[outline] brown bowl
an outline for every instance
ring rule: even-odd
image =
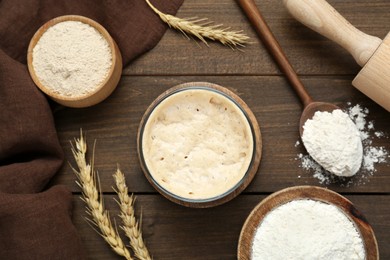
[[[258,226],[260,225],[267,214],[277,207],[294,200],[309,199],[326,203],[337,207],[348,217],[360,234],[364,244],[366,260],[379,260],[379,255],[378,244],[371,226],[366,219],[355,207],[349,200],[335,192],[331,191],[327,189],[313,186],[298,186],[295,187],[284,189],[269,196],[258,204],[252,211],[246,220],[241,231],[239,239],[237,256],[241,260],[247,260],[251,259],[251,253],[253,240]]]
[[[106,99],[115,89],[120,79],[122,71],[122,58],[118,46],[103,26],[93,20],[86,17],[75,15],[67,15],[55,18],[49,21],[39,28],[31,40],[28,48],[27,61],[28,69],[33,80],[39,89],[56,102],[65,106],[78,108],[92,106]],[[96,86],[94,91],[82,96],[72,97],[61,95],[52,91],[52,90],[41,83],[34,70],[33,63],[33,50],[40,38],[46,31],[49,28],[54,25],[66,21],[79,21],[95,28],[107,41],[111,50],[112,56],[112,64],[107,76],[103,82],[98,86]]]
[[[149,107],[142,118],[138,132],[137,143],[138,154],[141,167],[146,177],[153,187],[161,194],[168,199],[178,204],[189,207],[199,208],[203,208],[216,206],[226,202],[234,198],[247,187],[254,177],[258,169],[260,163],[262,146],[260,128],[254,115],[247,105],[235,94],[229,90],[218,85],[204,82],[192,82],[179,85],[168,90],[159,96]],[[146,163],[143,151],[143,136],[146,124],[151,114],[158,105],[167,98],[177,93],[186,91],[188,90],[206,90],[222,96],[234,104],[244,115],[251,129],[251,138],[253,145],[253,147],[249,166],[244,175],[232,188],[221,194],[206,198],[185,198],[184,196],[180,196],[166,189],[155,180]]]

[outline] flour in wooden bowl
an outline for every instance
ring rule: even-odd
[[[255,232],[251,253],[251,260],[257,260],[268,259],[277,260],[294,259],[315,260],[362,260],[366,259],[363,239],[351,220],[336,206],[319,201],[307,199],[294,200],[279,206],[269,212],[264,218]]]
[[[32,64],[36,75],[40,82],[50,91],[60,96],[71,97],[79,97],[84,96],[96,91],[108,76],[112,63],[112,53],[108,42],[99,31],[90,25],[79,21],[63,21],[48,28],[42,35],[33,49],[32,56]]]
[[[174,195],[187,199],[207,199],[216,197],[227,192],[237,185],[244,177],[251,163],[254,151],[254,142],[251,127],[243,111],[231,100],[221,93],[208,89],[186,89],[172,94],[160,102],[152,111],[144,127],[142,138],[142,154],[148,171],[154,180],[164,189]]]

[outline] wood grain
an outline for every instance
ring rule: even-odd
[[[346,20],[331,6],[324,0],[313,1],[307,0],[284,0],[285,5],[291,14],[298,20],[315,31],[337,43],[347,50],[355,59],[358,64],[363,67],[353,82],[353,85],[390,112],[390,78],[389,74],[390,68],[388,61],[390,57],[390,34],[383,40],[373,36],[364,33],[357,29]]]
[[[231,200],[237,196],[250,184],[258,170],[261,160],[262,144],[260,128],[256,118],[246,103],[236,94],[223,86],[207,82],[187,82],[173,87],[164,92],[155,99],[147,109],[142,118],[137,133],[137,151],[140,164],[145,176],[153,187],[161,194],[170,200],[184,206],[198,208],[204,208],[218,206]],[[224,95],[229,99],[234,102],[236,107],[244,113],[247,121],[249,124],[251,133],[251,138],[253,142],[253,153],[251,156],[251,162],[242,179],[230,190],[214,198],[208,198],[203,200],[182,198],[176,194],[172,194],[159,185],[157,181],[153,178],[153,174],[149,171],[143,155],[142,140],[143,132],[151,113],[157,108],[160,103],[173,94],[178,93],[176,92],[201,88],[210,91],[214,91],[220,95]]]
[[[57,112],[55,117],[61,143],[66,154],[66,159],[72,163],[69,141],[79,135],[79,129],[83,127],[90,145],[97,139],[95,168],[99,171],[103,192],[111,192],[112,176],[118,162],[129,181],[129,189],[133,192],[155,192],[143,175],[138,160],[136,141],[137,130],[143,114],[147,108],[157,96],[171,87],[181,83],[199,80],[216,83],[226,87],[239,95],[252,110],[260,125],[263,138],[263,154],[261,166],[253,181],[245,191],[250,192],[271,192],[294,185],[319,185],[318,180],[314,178],[311,173],[299,168],[299,163],[296,159],[299,153],[307,154],[303,148],[294,146],[299,137],[298,126],[300,116],[302,109],[298,99],[292,91],[283,77],[260,76],[242,77],[231,76],[217,77],[193,76],[189,77],[123,77],[119,86],[112,96],[101,104],[90,108],[80,109],[74,109],[66,108]],[[370,110],[368,121],[374,120],[377,131],[387,131],[390,127],[390,122],[387,112],[351,86],[351,77],[337,76],[302,77],[302,79],[314,99],[334,103],[344,108],[347,102],[354,104],[360,104]],[[377,172],[367,178],[366,184],[348,187],[344,187],[340,184],[330,185],[331,189],[346,192],[369,192],[378,193],[389,192],[390,182],[390,172],[387,164],[377,166]],[[53,182],[68,185],[73,191],[79,191],[69,165],[66,163]],[[383,146],[390,151],[390,138],[378,139],[374,138],[374,144]]]
[[[237,259],[237,249],[240,232],[245,220],[256,205],[266,197],[262,195],[242,195],[223,205],[214,208],[204,209],[197,209],[187,208],[173,203],[159,195],[138,195],[136,202],[136,216],[142,211],[143,221],[143,234],[148,248],[154,259],[165,260],[185,259],[204,260]],[[378,241],[381,259],[390,259],[390,250],[388,243],[390,239],[390,212],[388,196],[376,196],[352,195],[347,197],[366,217],[373,228]],[[80,230],[81,237],[90,259],[121,259],[112,252],[98,234],[85,222],[84,203],[75,194],[74,199],[75,208],[73,216],[77,229]],[[112,216],[116,216],[119,210],[114,200],[114,196],[106,195],[105,200],[106,206],[110,211]],[[377,205],[373,209],[372,204]]]
[[[363,93],[364,93],[375,101],[388,111],[390,112],[390,66],[389,62],[390,58],[390,32],[371,58],[355,78],[352,83],[353,85]]]
[[[300,99],[304,108],[299,123],[299,131],[301,138],[303,135],[304,127],[306,121],[312,119],[315,113],[319,111],[322,112],[331,112],[340,108],[332,103],[322,102],[314,102],[312,98],[307,91],[301,80],[296,73],[282,48],[272,32],[256,4],[254,0],[237,0],[236,2],[240,5],[262,42],[276,62],[286,78],[287,78],[290,84],[289,84],[294,90]]]
[[[295,91],[301,100],[305,108],[314,101],[312,99],[306,90],[302,82],[296,73],[294,68],[293,68],[284,51],[281,47],[278,41],[275,37],[272,31],[271,31],[260,10],[257,6],[254,0],[236,0],[252,25],[258,36],[273,58],[277,64],[278,64],[279,68],[288,80]]]
[[[160,43],[151,51],[135,60],[125,68],[119,86],[109,98],[96,106],[80,109],[62,108],[56,110],[54,117],[61,144],[65,152],[66,160],[73,164],[69,141],[78,136],[80,127],[85,130],[90,146],[96,138],[95,166],[99,173],[107,207],[115,216],[118,212],[117,205],[113,202],[112,187],[114,183],[112,177],[118,162],[125,173],[130,192],[135,192],[137,196],[137,215],[142,211],[144,236],[154,259],[237,259],[237,245],[241,228],[252,209],[271,192],[298,185],[309,185],[323,186],[346,195],[366,217],[373,228],[378,242],[381,259],[390,259],[390,175],[389,164],[380,164],[372,175],[357,176],[349,186],[344,183],[321,185],[312,173],[299,167],[298,154],[307,154],[302,145],[294,147],[299,138],[298,124],[302,109],[299,100],[260,41],[235,1],[186,0],[178,13],[179,17],[206,17],[237,30],[244,30],[251,38],[252,43],[240,51],[233,51],[213,42],[207,47],[194,41],[189,41],[173,30],[168,30]],[[221,206],[205,209],[187,208],[171,202],[157,193],[144,176],[138,161],[136,137],[139,124],[146,109],[156,97],[173,86],[190,81],[204,81],[218,84],[228,88],[239,96],[253,112],[261,128],[263,149],[261,164],[253,181],[239,196]],[[360,69],[348,52],[297,22],[283,6],[282,1],[266,0],[256,0],[266,21],[313,99],[319,101],[330,102],[345,108],[348,102],[368,108],[370,112],[366,120],[375,122],[375,130],[389,134],[390,124],[388,112],[353,87],[351,82]],[[331,5],[360,30],[383,39],[389,31],[390,17],[390,2],[386,0],[328,0]],[[90,259],[119,259],[84,220],[84,205],[79,199],[80,191],[75,182],[75,177],[67,161],[57,176],[50,184],[64,184],[74,192],[74,221],[80,233]],[[390,138],[373,138],[373,144],[390,150]]]
[[[206,17],[218,24],[220,23],[237,30],[242,30],[249,35],[251,44],[247,45],[242,51],[233,51],[229,48],[222,47],[216,43],[210,43],[210,47],[188,40],[179,33],[169,30],[160,43],[150,52],[134,61],[125,69],[124,74],[129,75],[277,75],[281,73],[266,50],[257,38],[255,33],[245,16],[235,2],[231,0],[221,0],[217,2],[208,0],[186,0],[176,16],[183,17]],[[325,74],[332,75],[356,75],[360,69],[350,54],[336,44],[312,31],[294,19],[284,7],[282,1],[268,0],[256,0],[256,4],[261,8],[263,15],[298,74],[311,75],[321,75]],[[389,31],[390,17],[390,2],[386,0],[369,1],[365,0],[332,0],[328,2],[334,7],[348,20],[360,30],[383,39]]]
[[[359,65],[363,67],[372,56],[382,42],[380,38],[366,34],[357,29],[330,5],[324,0],[311,1],[309,0],[284,0],[284,4],[291,14],[299,21],[308,27],[333,41],[341,46],[351,54]]]

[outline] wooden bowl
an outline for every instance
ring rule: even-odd
[[[240,97],[229,90],[218,85],[204,82],[192,82],[179,85],[172,88],[163,93],[155,100],[152,103],[146,111],[142,119],[138,130],[137,143],[138,154],[141,167],[146,177],[153,187],[161,194],[168,199],[178,204],[189,207],[198,208],[203,208],[216,206],[224,203],[234,198],[247,187],[254,177],[260,164],[262,143],[260,129],[256,119],[253,113]],[[207,90],[221,95],[233,102],[243,113],[251,128],[253,144],[253,151],[249,166],[243,178],[231,189],[220,195],[205,199],[191,199],[182,197],[172,193],[164,188],[155,180],[147,167],[143,153],[143,146],[142,142],[143,138],[143,132],[148,119],[155,108],[165,99],[175,93],[188,90],[193,90],[195,89]]]
[[[266,215],[275,208],[293,200],[305,199],[309,199],[322,202],[336,206],[352,221],[359,232],[363,241],[366,255],[366,260],[379,260],[379,255],[378,244],[371,226],[366,219],[355,207],[349,200],[335,192],[323,188],[312,186],[299,186],[295,187],[284,189],[269,196],[257,205],[249,215],[244,224],[240,234],[238,246],[238,259],[243,260],[247,260],[251,259],[251,253],[253,240],[258,226],[260,225]]]
[[[33,80],[37,87],[56,102],[65,106],[78,108],[92,106],[106,99],[115,89],[120,79],[122,71],[122,58],[119,49],[117,45],[105,28],[98,23],[86,17],[74,15],[68,15],[55,18],[49,21],[39,28],[31,40],[28,48],[27,61],[28,69]],[[94,91],[82,96],[74,97],[65,96],[54,92],[41,83],[34,70],[33,63],[33,50],[40,38],[46,31],[49,28],[54,25],[66,21],[79,21],[95,28],[107,41],[111,50],[112,56],[112,64],[107,76],[99,86],[93,86]]]

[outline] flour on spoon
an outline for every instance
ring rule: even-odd
[[[303,127],[304,129],[302,137],[303,142],[309,154],[324,168],[335,175],[349,177],[355,175],[360,168],[362,163],[363,153],[362,143],[359,131],[356,126],[350,118],[349,115],[338,109],[331,112],[325,112],[317,111],[313,117],[313,118],[306,121]]]
[[[351,178],[341,177],[332,174],[316,163],[310,155],[299,153],[295,159],[300,162],[299,167],[311,173],[314,178],[318,179],[319,183],[322,184],[328,185],[332,183],[337,183],[341,186],[362,185],[369,181],[369,177],[373,175],[376,170],[376,165],[380,164],[387,163],[390,157],[387,147],[381,146],[375,146],[372,140],[377,139],[388,138],[387,133],[375,129],[374,121],[368,120],[369,110],[366,108],[358,104],[354,105],[348,102],[348,106],[345,111],[354,122],[359,131],[363,146],[363,162],[359,171],[356,175]],[[301,143],[297,141],[294,147],[300,147]],[[303,178],[300,174],[298,178]]]

